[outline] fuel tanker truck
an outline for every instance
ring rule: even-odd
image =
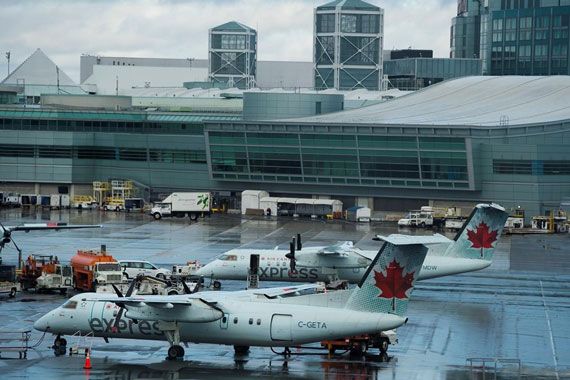
[[[112,284],[119,285],[119,289],[123,287],[122,285],[127,283],[127,279],[123,275],[121,266],[112,256],[107,254],[106,246],[102,245],[100,251],[88,250],[90,251],[79,250],[71,259],[71,265],[73,272],[73,277],[75,289],[82,291],[96,291],[102,287],[107,288]]]

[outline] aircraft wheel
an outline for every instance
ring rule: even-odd
[[[182,346],[178,345],[172,345],[168,350],[168,360],[174,360],[178,358],[180,358],[184,356],[184,350]]]
[[[221,289],[221,282],[219,281],[214,281],[213,284],[213,288],[217,290]]]
[[[357,357],[362,357],[362,356],[364,353],[364,348],[362,344],[356,344],[358,345],[354,345],[350,350],[350,356]]]
[[[236,355],[244,355],[248,353],[250,348],[249,346],[242,346],[234,345],[234,350]]]
[[[381,355],[386,353],[388,351],[389,343],[387,339],[385,338],[383,338],[380,343],[379,350],[380,348],[380,353]]]

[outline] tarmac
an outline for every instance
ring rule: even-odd
[[[1,353],[0,378],[21,379],[131,379],[146,378],[169,379],[218,379],[238,376],[243,378],[376,379],[561,379],[570,377],[570,234],[558,235],[502,236],[491,267],[482,271],[420,282],[413,295],[408,312],[409,323],[398,329],[398,343],[390,348],[387,362],[371,351],[365,358],[351,358],[347,355],[336,355],[330,358],[316,345],[293,350],[293,355],[287,358],[266,348],[252,348],[248,355],[236,356],[231,346],[192,344],[186,349],[185,361],[165,361],[167,342],[110,339],[109,344],[98,338],[92,340],[91,370],[83,370],[84,357],[55,356],[51,347],[54,337],[32,330],[31,344],[37,346],[28,352],[28,358],[19,360],[17,354]],[[119,259],[143,259],[165,267],[196,259],[203,263],[232,248],[286,248],[293,234],[302,233],[305,246],[326,245],[342,240],[353,240],[358,247],[372,249],[380,245],[371,239],[377,234],[397,233],[399,229],[393,224],[359,224],[341,221],[297,220],[290,218],[253,218],[236,215],[214,215],[192,223],[187,219],[155,220],[144,214],[70,210],[46,212],[11,209],[0,211],[0,219],[5,225],[52,220],[78,224],[104,224],[103,229],[15,233],[11,236],[26,254],[56,254],[61,261],[68,261],[78,249],[98,249],[102,243],[112,255]],[[0,331],[16,331],[32,329],[33,322],[48,311],[64,302],[65,296],[28,293],[19,293],[15,299],[0,298]],[[4,264],[16,263],[16,250],[9,244],[2,253]],[[241,289],[246,283],[223,281],[223,289]],[[430,234],[429,230],[400,230],[399,233]],[[262,286],[278,286],[280,283],[266,283]],[[73,339],[68,339],[68,346],[73,345]]]

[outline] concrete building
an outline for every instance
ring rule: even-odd
[[[570,11],[570,0],[490,0],[486,1],[466,0],[459,0],[458,15],[452,20],[451,37],[451,56],[455,58],[471,58],[471,54],[483,60],[483,73],[493,75],[570,75],[569,53],[570,45],[569,29]]]
[[[81,83],[85,84],[89,83],[94,84],[103,91],[110,91],[114,94],[117,74],[119,77],[119,92],[129,89],[133,86],[144,87],[148,81],[152,87],[171,87],[174,81],[178,82],[175,86],[182,86],[185,77],[200,78],[208,76],[208,59],[183,59],[143,58],[117,57],[108,57],[89,55],[81,55],[80,71]],[[256,86],[263,89],[280,88],[313,88],[313,62],[277,61],[257,61]],[[146,72],[143,68],[150,68]],[[199,81],[204,79],[193,79]],[[120,79],[124,76],[125,80]]]
[[[333,88],[341,90],[350,90],[360,88],[379,90],[383,79],[383,67],[382,63],[384,16],[383,9],[361,0],[336,0],[320,6],[315,9],[314,24],[314,81],[316,89],[326,89]]]
[[[233,21],[212,28],[209,32],[209,79],[216,83],[227,83],[229,87],[234,87],[245,89],[256,87],[257,53],[257,32],[253,29],[243,24]]]

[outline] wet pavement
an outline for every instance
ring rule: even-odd
[[[83,370],[83,357],[55,356],[50,348],[54,337],[38,332],[32,332],[32,343],[40,342],[35,349],[29,351],[27,360],[3,359],[17,355],[3,353],[0,362],[0,378],[136,379],[141,378],[190,379],[201,378],[214,379],[239,376],[244,378],[427,379],[466,379],[519,378],[570,378],[570,239],[570,235],[552,236],[514,236],[501,238],[492,267],[483,271],[421,282],[414,293],[409,309],[409,323],[398,330],[399,343],[390,348],[388,362],[382,361],[375,352],[362,359],[352,359],[345,354],[329,358],[318,347],[295,349],[289,359],[266,348],[252,348],[248,355],[236,356],[232,347],[206,344],[191,344],[186,350],[185,361],[165,362],[167,342],[160,342],[111,339],[108,344],[101,339],[92,340],[92,370]],[[67,262],[77,249],[97,249],[105,243],[109,252],[118,259],[144,259],[166,267],[195,259],[205,263],[220,253],[236,247],[264,248],[287,247],[291,236],[301,231],[305,246],[326,245],[341,240],[353,240],[360,248],[373,249],[380,244],[370,239],[375,235],[394,233],[398,227],[387,224],[362,225],[352,223],[283,219],[245,218],[234,215],[216,215],[191,224],[187,219],[154,221],[147,215],[91,211],[55,211],[43,213],[14,209],[0,211],[0,220],[6,224],[52,220],[74,223],[103,224],[104,229],[49,232],[14,233],[13,237],[26,254],[52,254]],[[30,329],[35,320],[64,301],[63,296],[20,293],[16,299],[0,298],[0,331]],[[16,251],[9,245],[3,252],[4,264],[15,263]],[[244,282],[224,282],[225,289],[240,289]],[[481,358],[500,359],[486,364],[486,374],[480,372]],[[432,231],[408,230],[399,232],[424,234]],[[474,359],[473,370],[469,365],[468,359]]]

